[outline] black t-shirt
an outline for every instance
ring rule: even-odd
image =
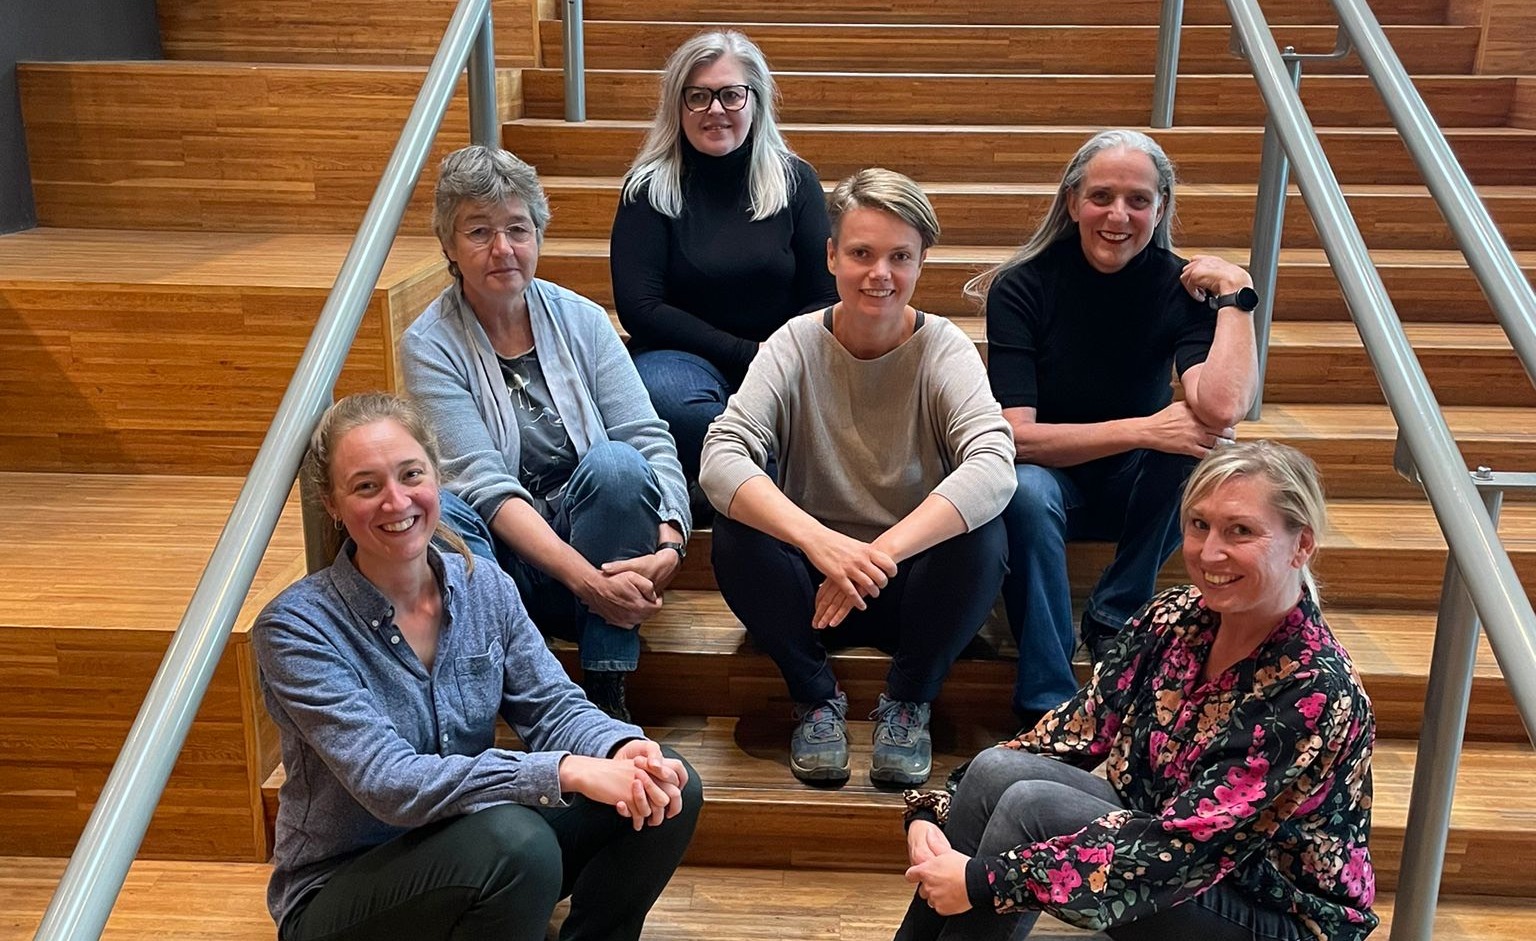
[[[1172,402],[1171,377],[1175,364],[1179,375],[1206,359],[1214,335],[1215,313],[1189,295],[1177,279],[1186,261],[1169,251],[1149,245],[1120,271],[1106,275],[1088,265],[1075,230],[1034,258],[999,275],[987,296],[988,370],[993,393],[1003,408],[1034,407],[1039,423],[1084,424],[1153,414]]]
[[[675,220],[654,210],[645,192],[618,206],[611,237],[610,264],[618,316],[631,338],[630,351],[673,349],[694,353],[712,362],[734,381],[742,378],[759,344],[793,316],[836,301],[835,286],[825,263],[829,226],[824,194],[814,170],[798,157],[793,159],[794,186],[786,209],[757,222],[750,215],[749,142],[722,158],[699,154],[684,139],[683,209]]]
[[[579,456],[565,428],[547,384],[536,349],[520,356],[498,358],[519,425],[521,466],[517,469],[519,481],[534,497],[545,498],[565,485],[579,463]]]

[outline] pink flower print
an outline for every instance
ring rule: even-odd
[[[1317,720],[1322,712],[1327,700],[1326,694],[1322,692],[1316,692],[1303,698],[1298,704],[1298,708],[1307,720],[1305,724],[1308,729],[1315,730],[1317,726]]]
[[[1340,878],[1349,896],[1360,900],[1363,907],[1368,907],[1374,902],[1375,890],[1374,875],[1367,848],[1362,847],[1351,848],[1348,861],[1343,868]]]
[[[1229,814],[1217,811],[1212,803],[1207,799],[1201,801],[1195,816],[1171,819],[1168,823],[1169,827],[1184,831],[1192,839],[1198,842],[1207,842],[1217,834],[1233,828],[1235,821]]]
[[[1213,792],[1217,802],[1235,816],[1248,816],[1253,812],[1252,805],[1262,800],[1265,795],[1265,776],[1270,768],[1267,760],[1260,756],[1252,756],[1246,766],[1228,768],[1226,785],[1217,785]]]
[[[1078,846],[1074,847],[1074,853],[1079,861],[1095,865],[1106,866],[1113,862],[1114,850],[1112,845],[1093,847]]]
[[[1051,885],[1049,895],[1051,901],[1058,904],[1066,903],[1069,899],[1071,891],[1081,885],[1082,881],[1081,875],[1068,863],[1064,863],[1059,869],[1047,870]]]

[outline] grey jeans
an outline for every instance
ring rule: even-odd
[[[973,759],[956,793],[945,830],[952,847],[967,856],[1000,854],[1017,846],[1076,832],[1095,819],[1124,806],[1106,780],[1059,761],[1016,750],[995,746]],[[1205,941],[1298,941],[1303,937],[1298,922],[1287,914],[1257,908],[1237,891],[1220,883],[1193,900],[1139,920],[1107,930],[1114,941],[1143,941],[1196,936]],[[1039,913],[1034,911],[1000,915],[988,909],[974,909],[953,917],[939,916],[915,895],[894,941],[1021,941],[1029,936]]]

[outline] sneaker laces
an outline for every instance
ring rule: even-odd
[[[885,737],[892,744],[900,746],[910,746],[916,742],[922,726],[919,704],[913,702],[883,699],[870,717],[879,723],[876,735]]]
[[[796,711],[797,717],[805,730],[804,737],[809,742],[823,742],[836,740],[843,737],[844,717],[842,710],[838,708],[838,703],[834,701],[825,701],[806,712]]]

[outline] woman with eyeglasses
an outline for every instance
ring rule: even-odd
[[[617,314],[628,333],[635,364],[660,416],[669,423],[687,479],[695,482],[704,433],[741,381],[761,342],[796,314],[828,305],[837,297],[823,257],[829,231],[823,191],[813,168],[790,151],[775,123],[776,86],[761,50],[740,32],[704,32],[683,43],[669,58],[661,79],[661,95],[652,127],[626,177],[612,231],[610,255]]]
[[[663,592],[681,565],[691,522],[686,487],[675,448],[604,309],[588,299],[535,276],[540,246],[551,212],[534,168],[506,151],[471,145],[444,158],[435,192],[433,225],[455,280],[409,328],[402,341],[404,380],[441,435],[446,476],[442,516],[480,554],[498,561],[513,577],[538,627],[579,643],[583,685],[590,699],[614,717],[628,722],[624,676],[636,669],[640,646],[636,627],[661,609]]]

